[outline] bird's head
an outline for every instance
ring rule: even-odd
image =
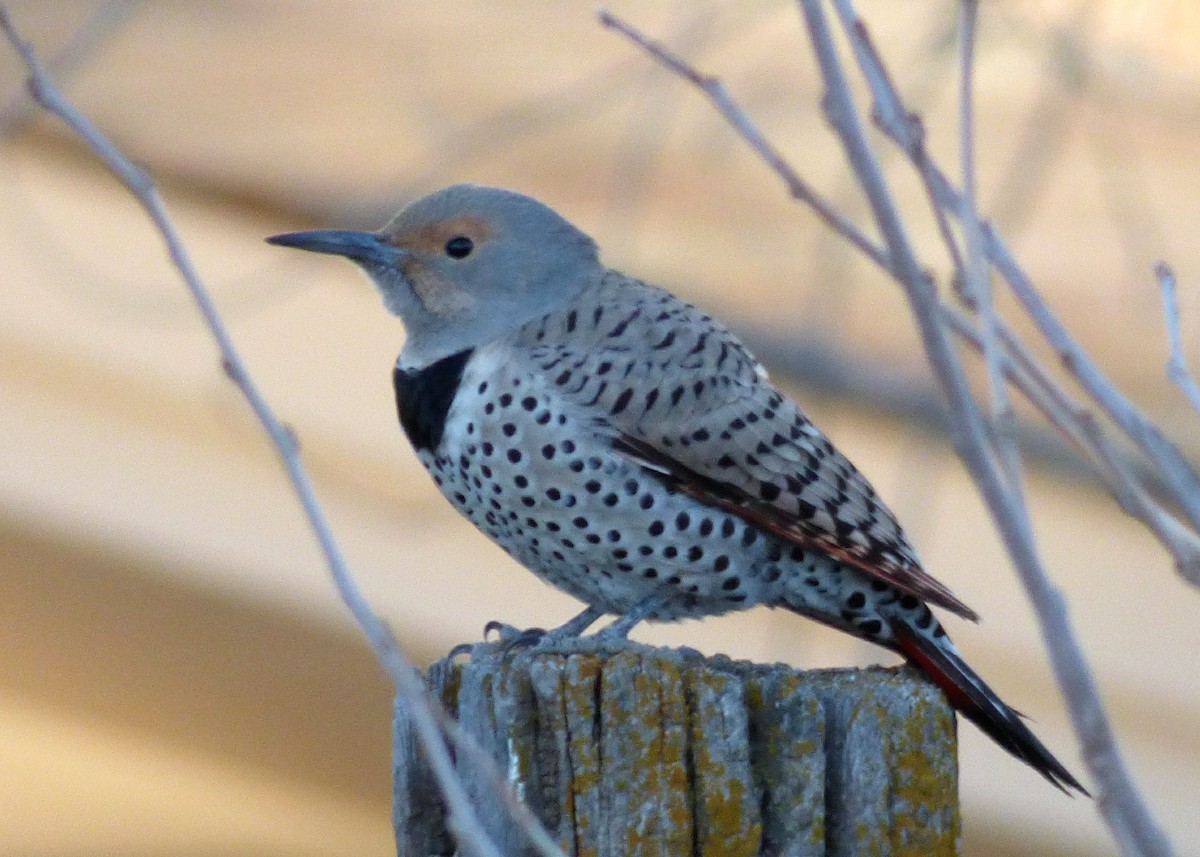
[[[441,189],[406,206],[379,232],[320,230],[282,234],[266,239],[271,244],[345,256],[364,268],[381,293],[386,307],[401,318],[409,335],[400,362],[417,368],[466,348],[479,346],[515,330],[571,300],[600,275],[596,244],[545,204],[512,191],[466,184]]]

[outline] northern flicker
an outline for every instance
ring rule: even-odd
[[[595,242],[543,203],[508,190],[456,184],[411,203],[379,232],[320,230],[273,236],[273,244],[345,256],[365,270],[407,330],[407,339],[393,372],[400,423],[438,487],[455,508],[533,573],[588,605],[558,633],[579,634],[606,613],[620,617],[601,634],[623,635],[640,620],[669,621],[767,605],[793,611],[899,653],[942,688],[952,705],[1004,748],[1064,791],[1085,789],[962,658],[928,607],[929,603],[975,621],[977,615],[923,569],[903,530],[869,483],[790,399],[771,384],[763,367],[723,325],[673,294],[601,265]]]

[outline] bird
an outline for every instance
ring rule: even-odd
[[[549,641],[577,637],[605,615],[618,617],[597,636],[622,639],[637,623],[706,617],[762,605],[792,611],[897,653],[932,679],[959,713],[1065,793],[1089,793],[963,658],[932,611],[931,605],[976,622],[979,616],[925,570],[900,524],[869,482],[792,400],[771,383],[767,371],[724,324],[671,292],[603,265],[596,242],[549,206],[513,190],[458,183],[414,200],[379,231],[313,230],[269,236],[270,244],[345,257],[364,270],[407,333],[392,375],[400,424],[434,482],[453,507],[532,573],[587,605],[579,615],[545,636]]]

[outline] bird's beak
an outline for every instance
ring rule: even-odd
[[[403,252],[385,241],[377,233],[345,230],[312,230],[275,235],[265,239],[269,244],[343,256],[360,263],[373,264],[394,264]]]

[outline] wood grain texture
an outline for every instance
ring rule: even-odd
[[[781,665],[759,665],[682,651],[631,646],[612,651],[587,648],[568,653],[523,651],[502,659],[492,646],[479,646],[468,661],[440,661],[428,671],[429,685],[482,745],[569,856],[606,857],[633,855],[957,855],[960,841],[955,720],[941,693],[908,668],[796,671]],[[406,714],[398,708],[395,721],[395,819],[399,856],[453,854],[435,785],[416,746]],[[476,767],[460,757],[459,766],[485,822],[505,854],[533,853]]]

